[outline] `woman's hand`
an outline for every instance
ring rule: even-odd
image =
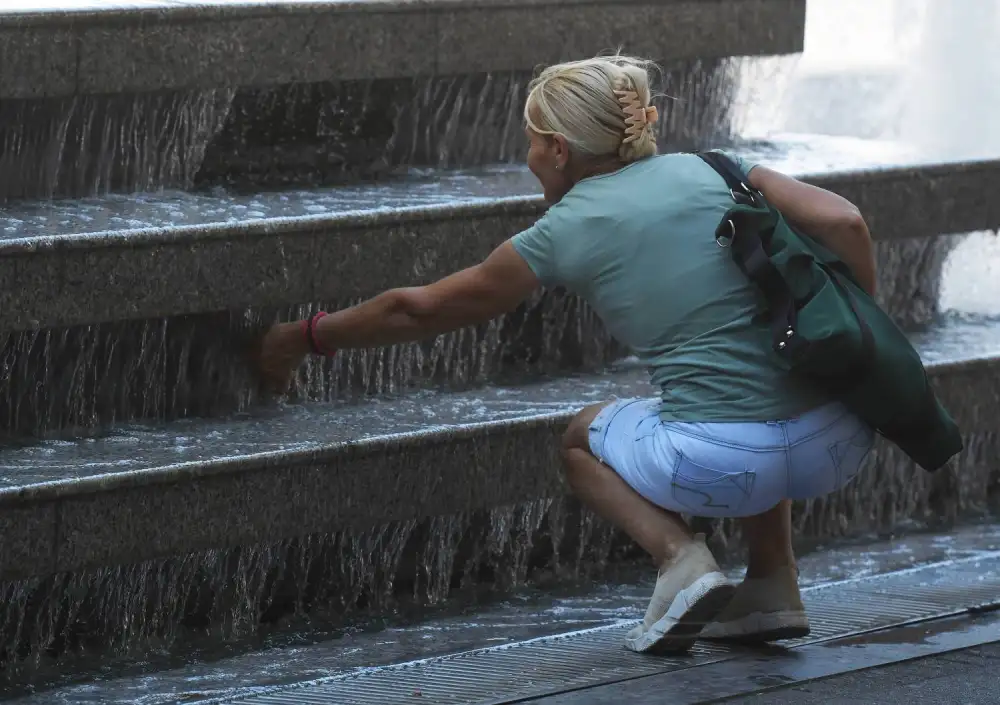
[[[261,341],[256,358],[256,368],[262,384],[268,392],[281,394],[287,391],[294,375],[310,351],[301,322],[275,324],[270,328]]]

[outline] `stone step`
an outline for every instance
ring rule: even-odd
[[[69,4],[67,10],[31,11],[33,3],[14,0],[0,10],[0,99],[226,88],[366,79],[383,79],[532,69],[537,65],[590,55],[622,45],[632,53],[664,59],[699,58],[796,53],[802,50],[806,0],[361,0],[314,2],[156,2],[126,7],[100,2]]]
[[[275,318],[301,318],[317,307],[332,311],[394,286],[424,283],[479,260],[494,246],[531,223],[544,211],[535,180],[523,169],[500,167],[490,170],[416,174],[394,183],[320,190],[234,195],[181,193],[23,205],[0,212],[0,376],[0,427],[8,437],[89,434],[115,423],[227,414],[254,407],[256,383],[245,359],[256,335]],[[843,193],[861,206],[879,243],[881,301],[903,324],[927,323],[937,314],[942,267],[957,238],[927,236],[1000,227],[1000,205],[986,197],[1000,181],[1000,160],[931,165],[882,143],[809,137],[777,144],[747,145],[746,155]],[[459,389],[516,375],[594,370],[625,354],[582,301],[557,290],[541,292],[511,315],[425,343],[347,352],[330,361],[315,360],[303,368],[297,389],[300,398],[324,401],[353,399],[420,388]]]
[[[725,58],[800,52],[804,33],[805,0],[407,0],[248,3],[222,2],[153,2],[130,8],[82,7],[76,12],[22,12],[0,7],[0,142],[0,199],[69,197],[229,184],[250,188],[337,183],[382,175],[394,167],[416,165],[449,168],[523,159],[522,109],[528,83],[536,66],[619,48],[658,60],[663,68],[660,89],[677,100],[659,100],[665,118],[659,122],[661,143],[679,150],[712,143],[732,132],[734,98],[746,60]]]
[[[317,404],[275,408],[222,420],[185,421],[163,426],[126,426],[100,438],[48,442],[0,451],[0,530],[0,573],[6,580],[84,570],[351,529],[483,511],[563,496],[558,474],[557,436],[575,409],[610,398],[652,394],[644,371],[627,362],[602,374],[562,378],[505,388],[491,387],[459,393],[425,393],[357,405]],[[816,533],[861,530],[965,511],[985,497],[997,474],[995,420],[1000,409],[1000,326],[956,321],[918,342],[943,401],[964,428],[968,447],[952,470],[931,475],[915,468],[888,444],[881,444],[868,472],[845,492],[812,508]]]
[[[14,205],[0,213],[0,330],[17,331],[371,296],[389,287],[421,284],[477,262],[495,246],[535,221],[545,210],[536,180],[524,167],[498,167],[493,169],[418,173],[391,183],[237,195],[173,193]],[[1000,203],[989,197],[1000,181],[1000,158],[954,163],[927,163],[918,158],[902,159],[883,143],[810,137],[801,142],[749,145],[733,150],[846,196],[861,208],[876,239],[886,241],[1000,228]]]

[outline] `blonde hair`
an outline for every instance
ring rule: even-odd
[[[617,54],[554,65],[543,70],[530,84],[524,111],[525,122],[532,130],[543,135],[562,134],[569,144],[571,152],[590,158],[616,155],[627,164],[657,154],[656,135],[651,125],[657,120],[656,108],[649,106],[652,98],[650,71],[658,69],[653,62]]]

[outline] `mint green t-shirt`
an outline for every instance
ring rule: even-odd
[[[617,339],[630,347],[649,368],[653,385],[661,389],[663,419],[681,421],[760,421],[789,419],[829,401],[793,380],[773,359],[767,327],[750,322],[760,310],[756,290],[732,260],[730,251],[716,245],[714,230],[733,203],[723,179],[695,154],[669,154],[638,161],[616,172],[582,180],[534,225],[512,238],[513,245],[545,286],[563,286],[586,300]],[[755,166],[736,159],[746,174]]]

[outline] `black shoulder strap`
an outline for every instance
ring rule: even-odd
[[[760,206],[766,205],[762,194],[750,186],[742,171],[735,162],[723,153],[718,151],[697,152],[697,155],[710,166],[723,178],[735,201],[749,205]]]
[[[784,278],[771,261],[761,237],[761,211],[741,211],[737,209],[727,213],[715,234],[716,241],[731,248],[732,258],[748,278],[760,289],[768,305],[773,348],[780,354],[786,354],[800,342],[795,333],[797,326],[797,313],[793,295]],[[739,167],[725,155],[715,150],[696,154],[725,180],[735,203],[759,208],[768,208],[762,195],[747,184]]]
[[[736,164],[723,153],[716,151],[698,152],[698,156],[709,164],[726,181],[727,187],[735,191],[742,191],[748,189],[749,185],[745,183],[745,178]]]

